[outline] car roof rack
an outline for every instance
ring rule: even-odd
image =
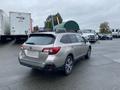
[[[41,31],[33,32],[33,34],[36,33],[45,32],[49,32],[62,33],[78,33],[79,30],[75,31],[76,30],[69,30],[69,31],[64,28],[58,28],[54,30],[47,30]]]

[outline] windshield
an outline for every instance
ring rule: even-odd
[[[30,36],[30,37],[26,42],[26,44],[30,44],[39,45],[46,45],[53,44],[55,40],[55,37],[51,35],[34,35]]]

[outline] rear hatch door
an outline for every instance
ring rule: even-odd
[[[29,57],[35,58],[40,60],[44,60],[42,61],[46,60],[47,56],[48,58],[49,53],[48,52],[44,52],[42,51],[46,48],[49,48],[54,46],[55,36],[50,34],[33,34],[33,36],[32,34],[26,42],[25,41],[24,48],[25,48],[24,51],[26,56]]]

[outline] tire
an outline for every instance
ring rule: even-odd
[[[85,54],[85,59],[90,59],[91,53],[91,49],[89,48],[86,55]]]
[[[67,56],[64,66],[64,71],[63,69],[64,75],[70,75],[73,69],[73,57],[71,56]]]

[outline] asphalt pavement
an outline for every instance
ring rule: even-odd
[[[92,54],[90,60],[81,59],[77,62],[71,75],[67,76],[65,76],[60,72],[49,72],[35,71],[30,68],[23,66],[20,65],[18,59],[18,54],[21,44],[18,44],[14,43],[14,41],[6,43],[0,43],[0,90],[120,90],[120,39],[116,39],[112,40],[108,40],[98,41],[97,43],[93,44],[92,45]]]

